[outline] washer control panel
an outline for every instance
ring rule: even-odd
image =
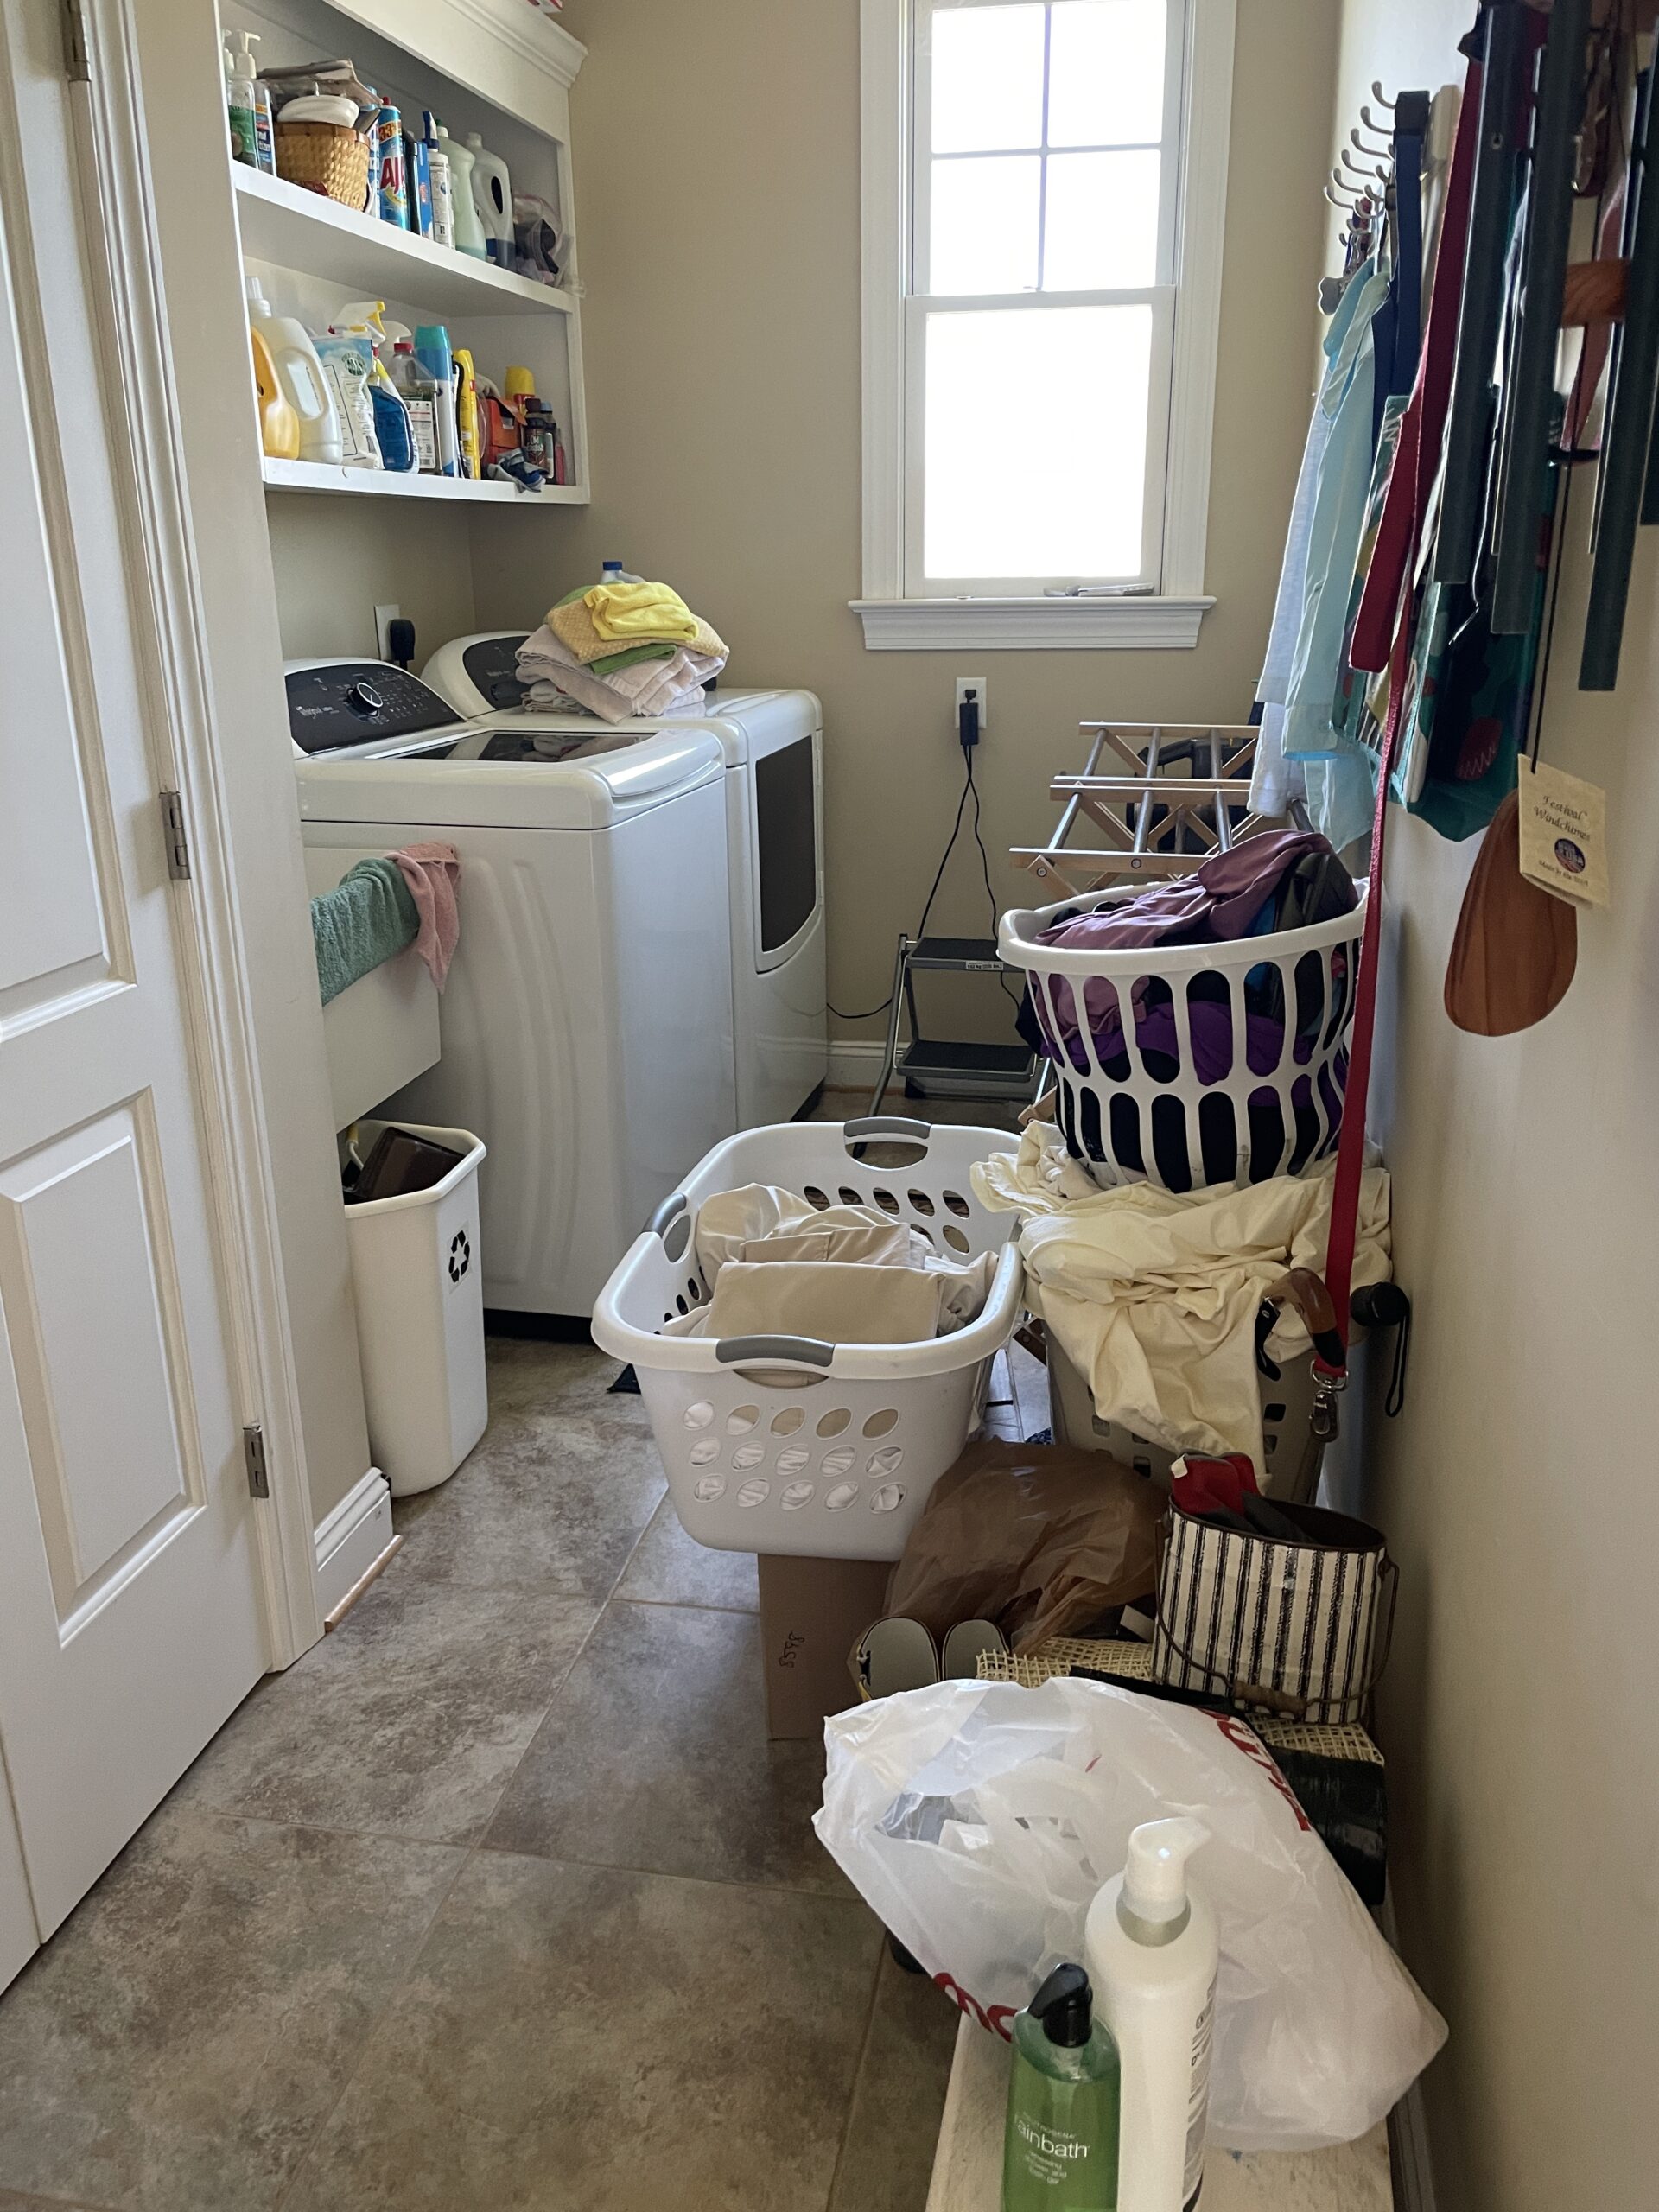
[[[374,739],[397,739],[456,729],[456,711],[416,674],[391,664],[371,660],[337,660],[288,669],[285,677],[291,735],[298,747],[308,755],[357,747]]]

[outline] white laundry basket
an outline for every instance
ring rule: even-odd
[[[1071,1151],[1103,1184],[1145,1179],[1175,1191],[1301,1173],[1333,1150],[1339,1131],[1354,991],[1366,905],[1363,883],[1357,907],[1332,920],[1274,934],[1215,944],[1111,950],[1038,944],[1039,934],[1060,918],[1131,899],[1143,886],[1002,915],[997,943],[1004,962],[1027,973],[1032,1001],[1058,1081],[1059,1123]]]
[[[438,1182],[427,1188],[346,1207],[346,1215],[371,1447],[395,1497],[432,1488],[452,1474],[484,1433],[487,1415],[477,1176],[486,1147],[467,1130],[398,1121],[363,1121],[357,1125],[365,1154],[386,1126],[403,1129],[464,1155]]]
[[[710,1548],[831,1558],[895,1560],[936,1479],[954,1462],[979,1421],[993,1357],[1007,1343],[1022,1310],[1023,1274],[1014,1216],[987,1211],[972,1194],[969,1172],[974,1161],[1016,1147],[1007,1132],[875,1116],[842,1124],[794,1122],[745,1131],[716,1147],[657,1211],[614,1272],[594,1310],[593,1338],[608,1354],[634,1365],[680,1521],[690,1536]],[[709,1300],[694,1249],[696,1215],[704,1198],[755,1182],[781,1186],[817,1205],[869,1205],[925,1233],[945,1257],[1001,1253],[984,1309],[968,1328],[930,1340],[896,1345],[835,1345],[791,1335],[715,1339],[662,1334],[664,1325]],[[882,1166],[871,1154],[901,1146],[907,1164]]]

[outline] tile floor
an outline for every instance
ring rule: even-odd
[[[876,1923],[812,1837],[822,1752],[765,1737],[753,1560],[693,1545],[672,1516],[639,1398],[607,1393],[615,1366],[588,1346],[492,1340],[490,1431],[450,1483],[396,1509],[404,1548],[335,1633],[251,1696],[44,1952],[0,1999],[0,2212],[922,2212],[957,2015],[938,1992],[893,1967]],[[994,1381],[995,1427],[1020,1436],[1046,1421],[1040,1371],[1021,1356]]]

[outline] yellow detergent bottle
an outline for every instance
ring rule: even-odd
[[[249,327],[263,449],[265,455],[287,459],[297,458],[300,451],[300,427],[297,415],[283,391],[270,350],[259,328]]]
[[[475,371],[473,355],[468,348],[454,348],[453,359],[457,374],[456,391],[456,423],[461,474],[475,480],[482,476],[482,461]]]

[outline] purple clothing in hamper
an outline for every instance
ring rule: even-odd
[[[1205,860],[1192,876],[1160,884],[1130,900],[1057,923],[1040,933],[1036,942],[1067,949],[1129,949],[1161,944],[1191,944],[1239,939],[1248,935],[1267,901],[1274,896],[1285,876],[1306,858],[1331,854],[1329,842],[1319,832],[1284,832],[1255,836]],[[1358,903],[1351,886],[1348,909]]]

